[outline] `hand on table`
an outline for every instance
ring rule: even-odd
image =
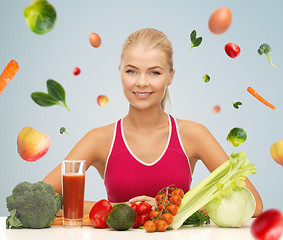
[[[139,204],[141,202],[145,202],[149,203],[152,207],[152,209],[156,207],[156,202],[155,198],[149,197],[150,196],[141,195],[143,196],[138,196],[133,198],[129,200],[129,203],[130,205],[136,203],[134,204]]]

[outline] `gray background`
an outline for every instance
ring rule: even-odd
[[[11,192],[14,186],[21,181],[35,182],[40,180],[58,164],[62,161],[78,140],[90,129],[115,122],[127,113],[128,105],[122,91],[118,69],[121,48],[124,41],[131,32],[146,27],[152,27],[164,31],[173,42],[176,74],[170,89],[171,102],[170,113],[177,118],[188,119],[202,123],[210,130],[229,155],[233,152],[245,151],[251,162],[255,164],[258,172],[250,178],[263,198],[264,208],[278,208],[283,210],[282,175],[282,167],[271,158],[270,147],[273,142],[282,139],[283,73],[282,46],[282,1],[244,0],[224,1],[220,0],[184,1],[159,0],[127,1],[95,1],[91,0],[79,1],[50,1],[56,9],[58,17],[54,30],[44,35],[36,35],[27,27],[22,11],[31,1],[16,0],[0,1],[0,67],[1,71],[11,59],[17,60],[20,67],[19,71],[0,96],[0,157],[1,161],[0,176],[1,191],[0,200],[0,217],[8,214],[5,199]],[[51,137],[51,146],[49,151],[44,157],[33,163],[22,160],[18,154],[16,141],[19,131],[26,126],[31,126]],[[71,112],[59,106],[44,108],[37,105],[31,100],[30,94],[35,91],[46,92],[46,79],[53,79],[62,84],[66,92],[66,100]],[[229,7],[233,15],[233,21],[229,30],[221,35],[215,35],[210,32],[207,25],[210,14],[217,8],[223,6]],[[103,181],[93,167],[86,174],[86,200],[98,200],[106,197]],[[229,130],[236,126],[244,128],[248,135],[247,142],[236,148],[225,140]],[[243,50],[237,59],[228,58],[223,49],[226,42],[236,42]],[[266,58],[257,54],[258,47],[264,41],[272,46],[271,58],[277,67],[273,68],[269,65]],[[246,90],[248,86],[254,87],[256,91],[276,106],[276,110],[270,109],[251,96]],[[209,173],[202,163],[198,163],[193,176],[193,185],[205,178]],[[189,36],[194,28],[198,35],[203,37],[203,42],[200,47],[189,50],[190,43]],[[102,39],[102,47],[95,49],[89,44],[88,37],[91,32],[98,32]],[[107,95],[110,101],[103,109],[96,104],[96,97],[101,94]],[[78,77],[71,73],[76,66],[80,67],[82,72]],[[60,134],[59,129],[64,125],[72,135]],[[214,114],[211,109],[218,103],[221,107],[220,113]],[[240,101],[244,104],[237,110],[231,104],[236,101]],[[202,78],[207,73],[211,78],[210,83],[204,83]]]

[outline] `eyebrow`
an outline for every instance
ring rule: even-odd
[[[138,69],[136,66],[129,64],[128,64],[124,67],[129,67],[133,68]],[[155,66],[148,68],[151,70],[152,69],[159,68],[163,70],[163,68],[159,66]]]

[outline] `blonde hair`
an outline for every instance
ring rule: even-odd
[[[127,47],[134,46],[141,44],[145,47],[149,49],[158,48],[163,49],[166,54],[168,59],[169,69],[169,70],[172,74],[173,70],[173,51],[172,44],[168,37],[162,32],[158,30],[151,28],[145,28],[134,32],[128,36],[128,37],[124,43],[122,49],[121,56],[121,60],[122,60],[124,53],[127,48]],[[167,100],[170,102],[168,88],[167,86],[164,97],[161,102],[161,106],[164,111],[165,108],[165,104]]]

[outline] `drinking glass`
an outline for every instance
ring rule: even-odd
[[[83,220],[84,198],[85,176],[85,160],[64,160],[62,163],[62,178],[63,200],[63,226],[68,227],[83,227]]]

